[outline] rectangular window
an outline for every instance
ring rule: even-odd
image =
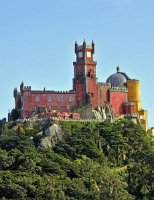
[[[87,57],[90,58],[91,56],[91,52],[87,52]]]
[[[100,89],[100,98],[102,98],[102,91]]]
[[[82,58],[83,56],[83,52],[78,52],[78,58]]]
[[[50,101],[52,100],[50,96],[47,97],[48,102],[52,102]]]
[[[37,106],[35,104],[33,108],[36,113],[37,110]]]
[[[70,108],[70,105],[67,105],[67,110],[71,109]]]
[[[58,101],[61,102],[62,101],[62,97],[58,97]]]
[[[35,99],[36,102],[39,102],[40,101],[40,97],[38,96],[36,96]]]
[[[72,96],[70,96],[69,99],[69,101],[72,101]]]

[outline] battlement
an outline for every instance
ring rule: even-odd
[[[82,50],[83,49],[83,45],[77,45],[77,50]],[[86,49],[92,49],[92,45],[87,45],[86,43]]]
[[[110,86],[112,84],[103,82],[98,82],[98,85],[103,86]]]
[[[117,92],[115,91],[120,92],[128,92],[128,89],[125,87],[113,87],[109,89],[109,91],[113,92]]]
[[[76,41],[75,46],[75,53],[80,52],[78,51],[82,51],[91,50],[92,52],[93,53],[94,53],[95,47],[95,45],[93,41],[92,42],[90,45],[88,43],[87,45],[85,39],[82,45],[78,45]]]
[[[29,91],[31,91],[31,86],[24,86],[23,90],[24,92]]]
[[[83,49],[83,45],[77,45],[77,50],[82,50]]]
[[[123,105],[126,106],[134,106],[134,103],[132,102],[124,102]]]
[[[61,91],[47,90],[31,90],[30,93],[33,94],[75,94],[76,92],[72,90],[66,91]]]

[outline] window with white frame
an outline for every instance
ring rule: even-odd
[[[40,101],[40,97],[38,96],[36,96],[35,99],[36,102],[39,102]]]
[[[70,105],[67,105],[67,110],[70,110]]]
[[[70,96],[69,99],[69,101],[72,101],[72,96]]]
[[[58,97],[58,101],[61,102],[62,101],[62,97]]]
[[[51,102],[52,98],[51,100],[51,96],[48,96],[47,98],[48,102]]]
[[[90,58],[91,56],[91,52],[87,52],[87,57]]]

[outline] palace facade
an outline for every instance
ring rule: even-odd
[[[114,117],[119,117],[123,115],[131,117],[132,116],[137,116],[147,127],[147,116],[147,112],[141,108],[140,91],[140,81],[138,80],[129,78],[127,74],[120,71],[118,66],[116,72],[107,78],[106,82],[99,82],[96,75],[96,68],[97,62],[93,60],[95,49],[95,45],[93,41],[90,45],[86,44],[85,40],[82,45],[75,44],[75,49],[76,59],[73,63],[74,68],[74,72],[73,85],[71,90],[67,91],[62,91],[46,90],[44,87],[44,90],[32,90],[30,86],[25,86],[23,82],[21,83],[19,92],[16,87],[14,90],[15,108],[19,111],[21,119],[31,117],[32,113],[45,112],[51,112],[55,110],[59,112],[72,112],[74,107],[81,107],[85,105],[90,105],[92,109],[103,108],[107,103],[111,107],[114,113]]]

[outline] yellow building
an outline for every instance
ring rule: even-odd
[[[138,112],[139,114],[139,122],[143,129],[147,132],[148,128],[148,111],[143,109]]]
[[[148,111],[143,109],[142,110],[141,101],[140,95],[141,97],[140,90],[140,81],[135,79],[132,79],[127,81],[128,95],[128,102],[132,102],[134,105],[134,113],[136,114],[138,123],[142,126],[142,127],[146,132],[148,129]]]
[[[133,80],[129,80],[127,81],[128,95],[128,102],[132,102],[134,105],[134,112],[137,113],[141,110],[141,106],[140,95],[140,82],[139,80],[131,79]]]

